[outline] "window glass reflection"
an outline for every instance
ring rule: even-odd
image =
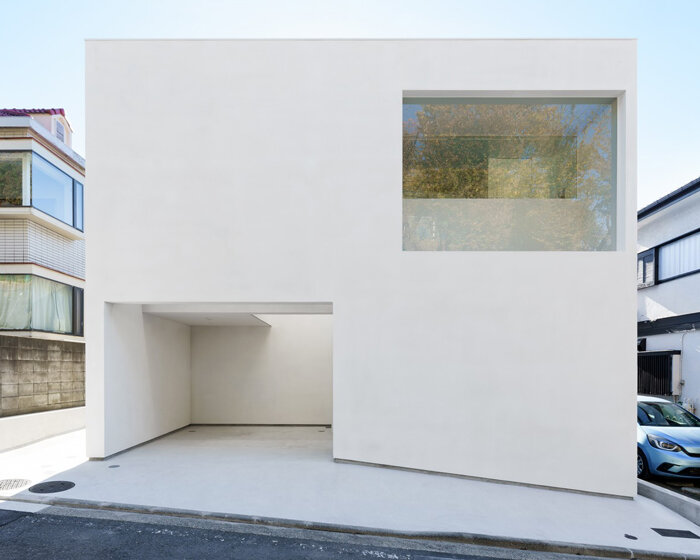
[[[33,153],[31,176],[31,190],[32,206],[68,224],[73,226],[73,179],[38,155]]]
[[[404,100],[403,121],[403,246],[408,250],[615,250],[615,100],[520,100],[416,98]]]
[[[23,162],[25,158],[25,154],[21,153],[0,153],[0,206],[21,206],[23,201],[22,192]]]
[[[74,227],[82,231],[84,230],[83,213],[83,185],[75,180],[74,185]]]

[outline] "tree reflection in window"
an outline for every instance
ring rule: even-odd
[[[610,250],[615,248],[615,100],[571,100],[408,99],[404,100],[403,149],[404,250]]]

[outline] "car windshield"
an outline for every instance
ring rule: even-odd
[[[678,405],[673,403],[651,402],[638,402],[638,421],[640,425],[649,426],[700,427],[700,420],[695,416]]]

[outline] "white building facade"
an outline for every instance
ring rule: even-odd
[[[87,112],[91,189],[86,198],[88,291],[86,301],[88,454],[104,457],[192,423],[245,424],[333,424],[333,459],[625,496],[636,493],[635,454],[634,299],[636,147],[636,42],[629,40],[402,40],[262,41],[87,41]]]
[[[700,400],[700,276],[700,179],[696,179],[639,211],[638,218],[638,305],[639,392],[658,395],[677,401],[696,414]]]

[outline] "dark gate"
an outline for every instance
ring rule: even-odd
[[[638,394],[647,395],[672,396],[672,355],[680,353],[677,351],[670,352],[642,352],[638,353]]]

